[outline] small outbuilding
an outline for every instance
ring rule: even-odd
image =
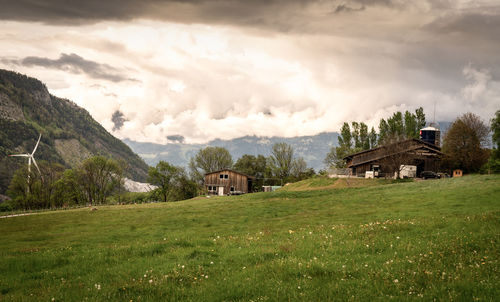
[[[221,170],[212,172],[205,174],[205,187],[208,193],[212,195],[217,195],[221,196],[226,195],[234,195],[243,194],[251,192],[252,184],[255,179],[255,177],[236,171],[228,169]]]
[[[460,169],[457,169],[453,170],[452,178],[453,177],[462,177],[463,175],[463,171]]]

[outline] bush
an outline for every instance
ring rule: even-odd
[[[107,203],[110,204],[124,204],[145,203],[155,201],[156,199],[153,193],[151,192],[124,192],[126,193],[116,194],[112,196],[111,196],[107,199]]]
[[[14,209],[10,203],[11,202],[5,201],[7,202],[0,203],[0,212],[9,212],[14,210]]]

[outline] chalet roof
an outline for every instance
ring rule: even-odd
[[[241,172],[230,169],[220,169],[222,170],[212,171],[214,172],[205,173],[205,176],[210,174],[214,174],[226,171],[228,171],[242,175],[243,175],[249,178],[255,178],[255,177]]]
[[[352,161],[350,167],[364,164],[375,161],[392,156],[399,153],[404,152],[415,151],[424,149],[428,151],[433,154],[442,155],[439,147],[433,144],[425,142],[421,140],[417,139],[410,139],[383,146],[382,146],[368,150],[365,150],[348,156],[343,159]],[[376,151],[395,144],[407,144],[408,147],[404,149],[396,151],[396,152],[391,154],[383,153],[377,153]],[[372,153],[374,155],[363,158],[359,158],[357,162],[355,158],[368,153]],[[410,142],[415,142],[418,144],[410,144]]]

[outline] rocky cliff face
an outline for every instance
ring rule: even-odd
[[[5,192],[14,171],[26,164],[23,158],[16,158],[8,157],[9,154],[31,152],[40,133],[42,133],[42,138],[36,153],[37,161],[45,160],[60,163],[69,168],[76,165],[86,158],[97,154],[111,157],[117,160],[123,160],[126,164],[126,175],[132,179],[139,181],[145,181],[148,167],[130,148],[105,130],[102,126],[95,121],[85,109],[79,107],[69,100],[58,98],[50,94],[44,84],[37,80],[17,73],[0,69],[0,193]]]
[[[24,115],[22,110],[20,106],[14,102],[10,101],[9,97],[6,94],[0,93],[0,119],[10,120],[15,121],[25,121]]]

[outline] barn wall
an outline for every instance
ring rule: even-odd
[[[231,192],[231,187],[234,187],[234,191],[240,191],[238,192],[248,193],[248,176],[238,173],[234,171],[224,170],[226,171],[222,171],[205,175],[205,186],[208,190],[208,186],[218,186],[216,187],[224,186],[224,194],[227,194]],[[229,175],[227,179],[223,178],[221,180],[220,175],[224,175],[225,174]]]

